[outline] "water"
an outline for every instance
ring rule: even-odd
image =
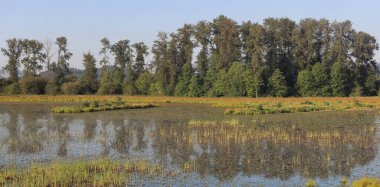
[[[144,181],[143,185],[208,186],[239,186],[244,185],[253,186],[304,186],[307,179],[314,178],[320,186],[337,186],[343,177],[348,177],[350,181],[361,176],[380,176],[380,158],[379,153],[380,131],[380,118],[376,111],[354,111],[301,113],[252,116],[239,116],[223,115],[223,109],[203,105],[181,104],[169,104],[157,108],[138,110],[111,111],[95,113],[63,114],[50,113],[50,109],[55,105],[47,104],[13,104],[0,103],[0,168],[10,165],[25,166],[33,162],[47,162],[55,160],[68,160],[106,156],[116,159],[144,159],[164,166],[168,170],[178,171],[181,175],[165,179],[157,178]],[[202,125],[188,124],[190,120],[211,121]],[[186,174],[184,169],[185,165],[192,166]],[[222,122],[231,120],[236,123],[232,124]]]

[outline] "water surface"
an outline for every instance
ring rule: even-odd
[[[168,170],[181,172],[177,177],[144,181],[143,185],[194,185],[209,186],[222,185],[303,186],[308,178],[313,178],[322,186],[338,185],[340,180],[346,176],[351,180],[363,176],[380,176],[380,165],[379,146],[380,138],[379,123],[380,119],[376,111],[338,111],[250,116],[239,116],[223,115],[223,109],[203,105],[181,104],[168,104],[164,106],[150,109],[71,114],[59,114],[51,113],[52,104],[30,104],[0,103],[0,168],[10,165],[25,166],[33,162],[47,162],[59,159],[66,160],[107,156],[116,159],[143,159],[162,165]],[[211,122],[200,125],[188,123],[195,120]],[[234,121],[232,125],[223,121]]]

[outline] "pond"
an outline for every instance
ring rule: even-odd
[[[320,186],[337,186],[344,177],[348,177],[349,181],[364,176],[380,176],[380,158],[379,153],[380,131],[380,117],[377,111],[366,110],[358,111],[334,111],[248,116],[224,115],[222,109],[204,105],[186,104],[166,104],[160,107],[147,109],[70,114],[58,114],[50,112],[54,104],[10,103],[0,103],[0,168],[11,165],[26,166],[33,162],[48,162],[56,160],[74,160],[80,158],[108,157],[118,160],[133,160],[142,159],[164,166],[166,170],[177,171],[179,174],[170,178],[156,178],[147,180],[141,178],[140,182],[133,185],[216,186],[239,186],[244,185],[253,186],[304,186],[307,179],[313,178]]]

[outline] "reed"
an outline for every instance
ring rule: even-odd
[[[177,97],[168,97],[164,96],[160,97],[156,96],[119,96],[81,95],[67,96],[69,95],[51,96],[22,95],[24,96],[0,96],[0,102],[33,102],[56,103],[80,103],[85,101],[89,103],[94,102],[106,102],[112,100],[121,100],[122,102],[137,103],[182,103],[205,104],[217,107],[225,108],[225,114],[233,114],[248,115],[281,113],[306,112],[330,110],[358,110],[380,108],[380,97],[348,97],[344,98],[332,97],[319,97],[297,98],[214,98],[199,98]]]
[[[119,99],[115,101],[105,101],[101,102],[97,100],[92,101],[91,105],[90,102],[86,101],[82,102],[82,105],[77,107],[54,107],[51,112],[60,113],[74,113],[89,112],[93,112],[106,111],[113,110],[134,109],[144,109],[149,108],[156,107],[156,105],[150,104],[128,104]]]
[[[134,161],[125,161],[124,163],[106,158],[98,158],[100,159],[88,160],[81,160],[69,162],[56,161],[48,164],[33,164],[26,168],[8,168],[0,170],[0,186],[121,186],[127,184],[131,174],[137,174],[153,176],[160,176],[163,171],[159,165],[151,164],[144,160]]]

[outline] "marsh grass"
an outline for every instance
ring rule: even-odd
[[[52,112],[59,113],[73,113],[90,112],[107,111],[112,110],[133,109],[142,109],[155,107],[155,105],[151,104],[127,104],[120,99],[118,99],[114,101],[105,101],[101,102],[97,100],[93,100],[90,105],[90,101],[83,101],[80,107],[56,107],[52,109]]]
[[[66,162],[58,161],[47,164],[33,164],[26,168],[9,168],[0,170],[0,186],[120,186],[128,184],[131,174],[138,174],[152,176],[157,176],[162,175],[163,171],[161,166],[153,164],[151,164],[144,160],[134,161],[125,161],[124,163],[106,158],[98,158],[100,159],[88,160],[81,160],[70,162]]]
[[[319,111],[330,110],[356,110],[380,108],[380,97],[349,97],[345,98],[331,97],[320,97],[298,98],[199,98],[177,97],[173,97],[135,96],[97,96],[93,95],[81,96],[70,96],[66,95],[58,96],[45,96],[24,95],[22,96],[0,96],[0,102],[27,102],[74,103],[89,102],[87,103],[94,106],[97,101],[101,106],[101,103],[111,101],[123,103],[123,102],[136,103],[163,103],[167,104],[174,103],[182,103],[207,104],[216,107],[225,108],[225,114],[247,115],[264,114],[286,113]],[[81,110],[77,109],[73,112],[78,112]],[[85,109],[89,111],[93,109]],[[103,110],[107,110],[104,107]]]

